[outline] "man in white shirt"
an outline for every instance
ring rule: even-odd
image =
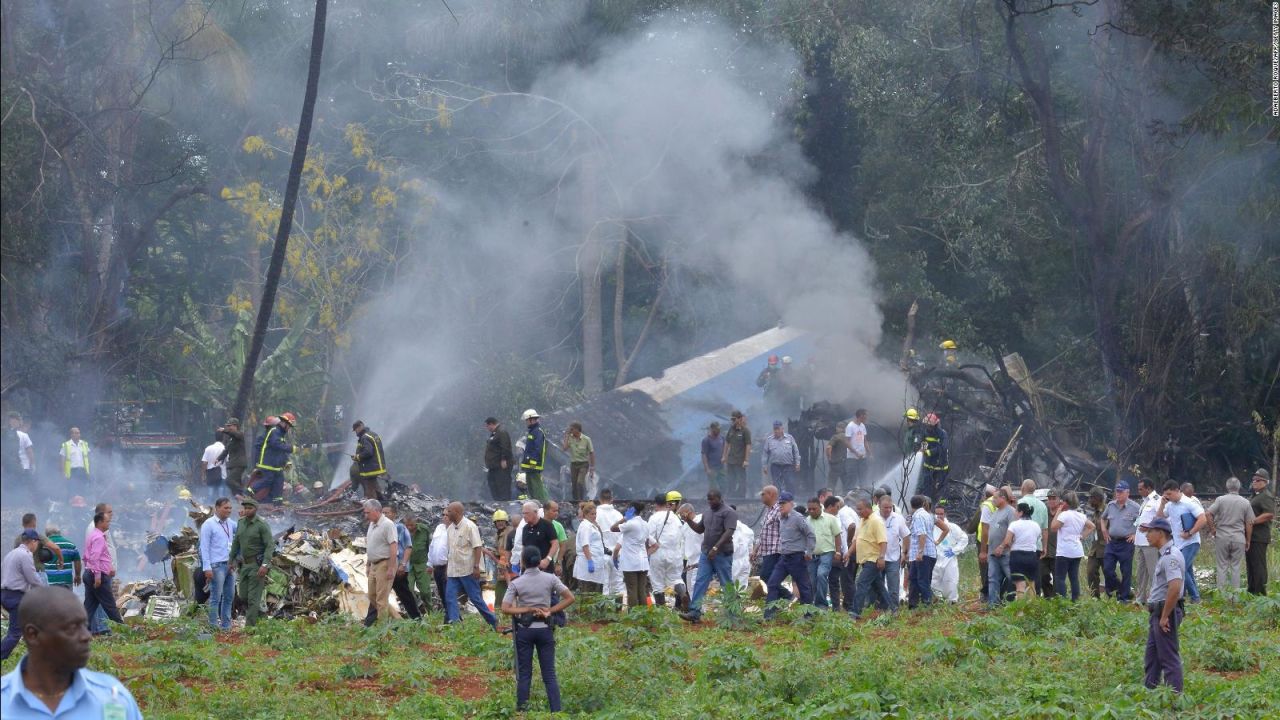
[[[683,578],[684,560],[684,523],[676,516],[674,509],[682,500],[682,495],[677,491],[672,491],[656,498],[657,507],[648,520],[650,538],[657,548],[649,559],[649,578],[655,603],[660,606],[666,606],[666,590],[672,589],[678,606],[681,598],[687,593]]]
[[[1158,549],[1150,545],[1144,530],[1156,516],[1161,497],[1155,488],[1152,480],[1144,477],[1137,480],[1138,494],[1137,500],[1142,505],[1137,522],[1138,531],[1135,535],[1134,542],[1137,558],[1135,577],[1137,590],[1134,599],[1134,604],[1144,604],[1148,596],[1149,585],[1158,560]]]
[[[70,438],[61,445],[59,453],[63,463],[63,474],[66,479],[74,481],[73,489],[82,488],[89,481],[89,457],[90,449],[88,443],[81,438],[81,433],[79,427],[71,427],[70,432]]]
[[[448,530],[452,522],[447,512],[434,530],[428,547],[427,560],[431,568],[434,583],[436,587],[438,600],[441,611],[445,612],[445,599],[447,582],[448,544]]]
[[[890,495],[883,495],[880,500],[880,513],[886,529],[887,542],[884,571],[890,611],[897,611],[903,591],[900,575],[905,541],[910,537],[910,529],[905,519],[894,506]]]
[[[845,431],[849,446],[847,451],[846,468],[847,477],[845,490],[862,488],[865,484],[871,457],[870,447],[867,441],[867,428],[868,410],[860,408],[856,412],[853,420],[847,424]]]
[[[858,516],[840,497],[834,495],[823,500],[824,511],[835,516],[839,525],[840,533],[837,546],[838,561],[833,564],[831,577],[829,582],[831,606],[833,610],[843,609],[848,612],[852,611],[854,595],[854,582],[857,565],[852,560],[852,545],[850,539],[856,531]]]
[[[28,434],[22,430],[23,418],[20,413],[11,411],[8,415],[8,433],[12,434],[14,440],[12,448],[6,441],[6,456],[3,462],[3,466],[6,471],[10,469],[20,469],[23,474],[29,478],[34,469],[34,455],[33,444]]]
[[[1200,548],[1201,540],[1200,532],[1208,520],[1201,505],[1190,496],[1184,494],[1176,481],[1171,480],[1164,485],[1161,502],[1157,509],[1156,517],[1167,519],[1173,529],[1173,540],[1174,548],[1183,554],[1185,566],[1184,582],[1185,594],[1194,603],[1200,602],[1200,595],[1194,575],[1193,562]]]
[[[215,434],[213,443],[207,446],[204,450],[201,461],[205,484],[208,489],[209,496],[211,501],[221,496],[226,476],[225,463],[220,458],[226,447],[220,440],[219,434]]]
[[[622,520],[622,514],[612,503],[613,498],[611,490],[606,488],[600,491],[597,507],[597,523],[602,531],[603,541],[606,548],[613,548],[619,543],[620,534],[612,530],[613,526]],[[603,595],[621,598],[624,591],[624,585],[622,572],[616,568],[613,562],[609,561],[607,565],[608,578],[604,586]]]

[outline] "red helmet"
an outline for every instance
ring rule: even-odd
[[[281,414],[280,419],[285,421],[291,425],[296,425],[297,421],[296,415],[291,412],[286,412]]]
[[[773,365],[777,365],[779,361],[778,355],[770,355],[768,359],[768,364],[772,366]]]
[[[935,413],[929,413],[924,420],[927,425],[937,425],[940,421],[940,417]]]

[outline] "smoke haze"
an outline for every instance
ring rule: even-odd
[[[885,414],[900,412],[906,389],[901,374],[874,358],[881,327],[870,258],[855,238],[839,234],[803,193],[815,176],[785,122],[793,99],[804,89],[795,56],[789,51],[731,31],[711,16],[660,18],[624,37],[601,41],[592,50],[593,62],[557,64],[539,72],[527,93],[488,89],[475,81],[423,77],[405,72],[390,84],[398,101],[414,109],[416,121],[436,121],[448,114],[451,139],[463,159],[427,179],[435,202],[417,267],[369,314],[377,333],[395,337],[395,347],[369,354],[358,385],[357,413],[378,414],[388,444],[398,439],[446,386],[466,381],[467,347],[503,341],[517,354],[553,356],[558,338],[548,336],[578,293],[576,268],[584,265],[588,235],[601,244],[601,265],[611,267],[622,238],[666,259],[669,277],[700,278],[700,285],[680,284],[671,303],[698,312],[716,311],[709,323],[729,326],[732,340],[781,322],[819,331],[827,351],[815,371],[832,399],[853,400]]]

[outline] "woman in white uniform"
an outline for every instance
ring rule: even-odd
[[[938,553],[938,557],[933,572],[931,584],[934,594],[953,603],[958,602],[959,556],[968,548],[969,537],[958,524],[948,522],[945,506],[940,506],[935,509],[935,516],[938,521],[945,524],[949,529],[945,538],[939,541],[944,531],[935,525],[933,531]]]

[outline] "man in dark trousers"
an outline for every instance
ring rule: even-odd
[[[535,409],[529,408],[521,415],[527,427],[522,461],[520,467],[524,472],[529,496],[543,503],[550,501],[542,476],[545,465],[546,449],[545,437],[540,425],[540,415]]]
[[[356,472],[359,483],[363,488],[366,499],[378,499],[385,502],[389,478],[381,438],[358,419],[351,428],[357,437],[357,449],[352,458],[357,465]]]
[[[1251,480],[1252,497],[1250,501],[1255,516],[1251,539],[1246,551],[1247,588],[1249,593],[1257,595],[1265,595],[1267,588],[1267,549],[1270,543],[1271,529],[1276,510],[1276,496],[1269,490],[1270,474],[1266,469],[1260,468],[1254,474]]]
[[[229,554],[229,569],[237,569],[240,593],[246,604],[246,628],[255,625],[261,613],[261,605],[271,558],[275,548],[274,538],[266,522],[257,517],[258,502],[250,496],[241,500],[242,513],[234,534]]]
[[[1158,560],[1152,580],[1150,595],[1146,599],[1149,612],[1149,628],[1144,663],[1146,688],[1154,689],[1163,682],[1180,694],[1183,690],[1183,670],[1179,651],[1178,628],[1184,616],[1183,604],[1185,561],[1181,552],[1174,547],[1172,527],[1165,518],[1155,518],[1143,529],[1151,545],[1158,550]]]
[[[240,422],[238,418],[229,418],[225,424],[217,429],[224,449],[218,461],[225,463],[226,477],[225,481],[232,495],[237,496],[244,492],[244,475],[248,465],[245,436],[240,427]]]
[[[485,427],[490,433],[485,447],[484,462],[487,473],[487,480],[492,499],[496,501],[511,501],[513,458],[512,445],[509,433],[501,427],[499,421],[493,417],[485,419]]]

